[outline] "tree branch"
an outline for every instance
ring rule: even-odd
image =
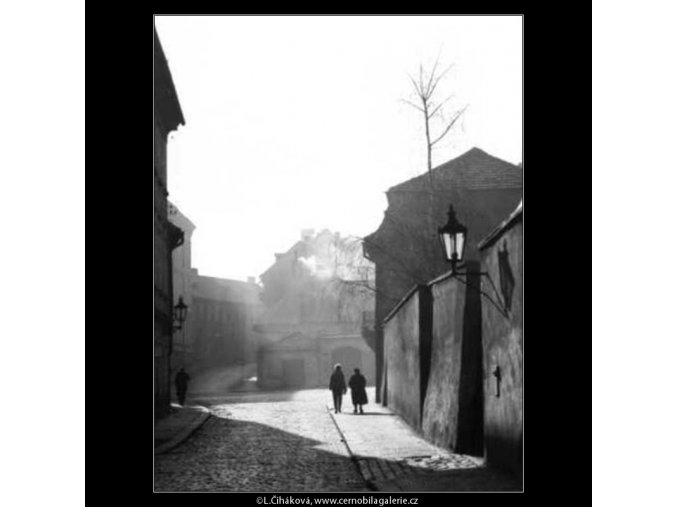
[[[418,110],[421,112],[425,113],[424,109],[409,101],[405,99],[400,99],[400,101],[405,103]]]
[[[407,75],[411,81],[416,92],[420,99],[422,96],[422,94],[414,78],[409,74],[407,74]]]
[[[452,64],[444,70],[435,80],[431,90],[429,90],[429,95],[430,97],[434,93],[435,89],[439,83],[449,71],[453,68],[454,64]]]
[[[464,112],[467,108],[469,106],[464,106],[462,109],[457,112],[455,116],[447,126],[440,136],[438,136],[435,140],[431,142],[431,146],[433,146],[438,142],[449,132],[452,127]]]
[[[426,98],[430,98],[432,94],[430,90],[435,74],[439,61],[439,52],[436,60],[430,75],[426,89]]]
[[[438,105],[435,108],[430,114],[427,118],[432,118],[444,104],[454,97],[453,93],[446,98]]]
[[[394,303],[399,302],[399,299],[378,289],[375,285],[371,285],[366,282],[362,281],[354,281],[338,280],[339,283],[345,285],[349,289],[354,289],[355,287],[365,289],[375,294],[384,296],[387,299]]]

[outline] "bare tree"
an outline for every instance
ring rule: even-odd
[[[379,295],[394,305],[399,301],[401,294],[388,293],[376,285],[374,263],[363,256],[363,245],[368,244],[389,260],[389,275],[409,288],[414,285],[427,282],[430,278],[430,274],[424,270],[428,263],[424,263],[420,266],[412,264],[406,251],[400,251],[383,248],[377,243],[372,242],[367,238],[351,236],[345,238],[339,238],[342,243],[340,253],[336,258],[336,266],[333,281],[342,286],[341,290],[345,291],[355,297],[373,297],[373,295]],[[413,239],[416,243],[421,244],[425,243],[422,230],[411,227],[406,223],[395,222],[398,226],[398,232]],[[368,296],[371,292],[372,296]]]
[[[400,99],[405,103],[423,114],[426,142],[428,179],[429,179],[430,220],[432,220],[432,215],[434,195],[434,185],[432,169],[432,152],[436,145],[446,137],[468,107],[467,105],[457,109],[447,110],[450,100],[455,97],[453,93],[440,100],[438,86],[454,66],[450,65],[443,70],[439,71],[439,54],[431,70],[427,71],[422,64],[419,65],[418,80],[408,73],[408,76],[413,86],[414,100]],[[440,133],[434,134],[433,129]]]

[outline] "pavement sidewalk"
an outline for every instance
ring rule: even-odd
[[[247,379],[256,373],[256,364],[251,364],[215,368],[198,373],[189,383],[187,398],[189,405],[183,407],[172,401],[170,414],[162,419],[156,422],[154,431],[155,437],[155,454],[165,453],[179,445],[191,436],[210,416],[210,411],[198,403],[209,401],[209,397],[220,397],[238,387],[251,389]]]
[[[333,406],[326,406],[352,457],[370,488],[379,491],[521,491],[521,485],[511,477],[502,473],[485,467],[482,458],[457,454],[427,442],[400,417],[382,405],[371,402],[364,407],[364,415],[354,414],[349,395],[344,398],[343,413],[334,414]],[[374,387],[368,389],[369,400],[374,400]]]
[[[154,430],[155,442],[155,454],[161,454],[174,448],[183,442],[203,424],[210,417],[210,411],[204,407],[200,406],[181,406],[177,404],[172,404],[170,414],[156,422]]]

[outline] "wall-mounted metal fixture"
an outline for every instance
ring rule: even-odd
[[[174,307],[174,322],[173,326],[174,330],[178,330],[182,329],[183,323],[185,322],[187,313],[188,306],[184,303],[182,298],[180,295],[178,302]]]
[[[501,373],[500,367],[497,365],[494,370],[492,374],[496,379],[496,397],[500,397],[500,393]]]

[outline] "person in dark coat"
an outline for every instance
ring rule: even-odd
[[[181,367],[175,378],[175,383],[176,391],[178,399],[180,405],[184,405],[185,401],[186,394],[188,386],[188,381],[190,380],[190,376],[183,370],[185,369]]]
[[[334,371],[330,378],[329,389],[332,391],[335,414],[341,412],[342,397],[347,391],[345,380],[340,364],[335,364]]]
[[[351,390],[351,396],[354,407],[354,413],[357,413],[359,408],[359,413],[363,414],[363,405],[368,403],[366,388],[366,378],[361,374],[359,369],[355,367],[354,372],[349,381],[349,386]]]

